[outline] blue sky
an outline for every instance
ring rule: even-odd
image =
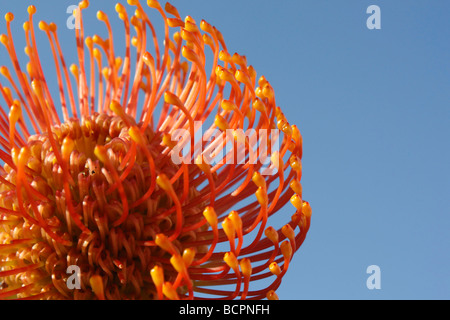
[[[310,202],[313,209],[312,224],[307,239],[295,256],[290,269],[278,291],[280,299],[450,299],[450,147],[450,19],[450,1],[382,1],[378,0],[314,1],[285,0],[281,1],[251,0],[208,1],[204,0],[172,0],[182,16],[190,15],[198,21],[204,19],[217,27],[223,34],[230,52],[243,53],[261,76],[265,75],[275,89],[277,101],[291,123],[299,126],[304,139],[303,178],[304,198]],[[41,12],[38,18],[52,19],[59,24],[63,35],[72,36],[63,27],[68,16],[64,10],[76,1],[33,1]],[[366,267],[378,264],[381,272],[381,290],[368,290]],[[381,30],[368,30],[366,8],[377,4],[381,10]],[[22,22],[28,1],[3,2],[0,14],[11,10]],[[1,64],[6,59],[2,47]]]

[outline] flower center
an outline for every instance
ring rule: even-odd
[[[80,121],[74,120],[52,128],[53,143],[48,134],[32,136],[16,157],[17,168],[6,166],[6,180],[17,185],[17,192],[11,189],[3,200],[3,207],[20,212],[16,220],[12,220],[9,227],[21,233],[20,239],[33,239],[33,245],[18,247],[23,265],[42,264],[41,268],[20,274],[22,284],[37,280],[52,282],[62,296],[89,299],[93,293],[89,289],[91,276],[99,274],[104,278],[105,286],[104,291],[110,298],[155,298],[156,292],[148,271],[160,261],[170,258],[169,254],[154,243],[157,234],[173,235],[177,229],[175,204],[169,193],[157,184],[158,176],[176,177],[179,169],[164,152],[162,137],[147,127],[144,131],[139,125],[133,126],[137,131],[133,132],[123,118],[101,114],[95,114]],[[180,251],[200,238],[196,234],[208,226],[204,224],[185,230],[180,230],[172,243]],[[72,265],[81,269],[81,290],[70,290],[67,285],[69,275],[66,270]],[[203,210],[204,204],[200,203],[183,211],[183,219],[189,220],[189,215]],[[173,189],[183,195],[183,178],[171,181]],[[198,192],[192,185],[185,196],[189,199],[195,198]],[[177,274],[164,273],[165,280],[174,281]],[[9,286],[17,280],[10,279]],[[139,138],[133,137],[134,134],[140,134]],[[203,251],[200,245],[196,250]]]

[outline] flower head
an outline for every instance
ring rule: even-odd
[[[14,20],[13,13],[6,13],[6,33],[0,36],[0,40],[12,62],[11,67],[1,66],[0,93],[4,99],[0,111],[0,298],[55,299],[189,299],[197,298],[244,299],[277,298],[275,292],[309,229],[311,208],[302,198],[301,174],[302,138],[298,128],[290,124],[276,103],[273,87],[263,76],[259,77],[243,55],[229,53],[220,31],[205,21],[197,22],[191,17],[181,18],[176,8],[167,3],[163,9],[156,0],[149,0],[145,9],[138,0],[128,0],[129,8],[119,3],[115,8],[124,26],[125,39],[114,38],[110,18],[102,10],[96,14],[108,32],[106,40],[95,34],[86,37],[82,13],[90,4],[83,0],[74,13],[79,27],[75,31],[77,62],[67,66],[55,23],[35,22],[36,7],[28,7],[29,19],[23,24],[28,62],[19,61],[11,30]],[[57,84],[46,82],[46,69],[37,50],[35,34],[38,28],[47,35],[52,56],[43,59],[54,62]],[[273,218],[288,201],[292,204],[292,215],[278,230],[270,225]],[[148,9],[158,11],[164,23],[164,43],[158,39],[153,23],[147,14]],[[253,289],[252,284],[264,278],[273,279],[263,288]],[[120,40],[124,52],[118,53],[115,46]],[[53,85],[59,89],[59,97],[52,96]]]

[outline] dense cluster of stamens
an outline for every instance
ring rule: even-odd
[[[248,66],[245,56],[229,53],[220,31],[203,20],[198,26],[192,17],[181,18],[176,8],[167,3],[163,9],[156,0],[148,0],[147,5],[159,12],[164,22],[164,47],[158,40],[155,29],[144,8],[138,0],[128,0],[128,4],[136,8],[131,18],[122,4],[116,4],[116,10],[125,27],[124,56],[116,55],[110,20],[104,12],[97,12],[97,18],[105,24],[109,35],[106,40],[97,35],[85,37],[82,12],[90,5],[84,0],[74,13],[80,26],[75,31],[78,63],[67,67],[54,24],[41,21],[37,27],[47,34],[53,55],[59,92],[59,101],[53,101],[36,47],[34,18],[36,7],[28,7],[29,19],[23,26],[27,43],[25,51],[29,59],[25,73],[16,53],[11,28],[14,17],[12,13],[5,14],[7,32],[0,39],[11,59],[12,67],[1,66],[0,71],[6,81],[0,84],[0,92],[8,106],[0,108],[0,216],[0,299],[236,299],[273,299],[293,256],[304,240],[309,229],[311,208],[302,198],[301,173],[302,139],[298,127],[289,124],[276,102],[273,88],[263,76],[258,79],[252,66]],[[197,132],[202,132],[201,152],[193,152],[189,161],[174,162],[176,146],[183,141],[195,149]],[[288,222],[277,230],[268,222],[289,201],[295,210]],[[262,158],[265,152],[252,143],[254,137],[262,138],[271,164],[271,174],[267,174],[264,161],[249,161],[253,151]],[[210,162],[211,149],[215,155],[222,150],[229,161]],[[274,148],[274,136],[259,134],[274,129],[279,131],[279,149]],[[266,278],[273,280],[263,288],[252,289],[250,284]],[[76,266],[79,287],[72,287],[70,269]],[[236,161],[238,153],[243,150],[245,162]],[[212,65],[207,64],[207,53],[212,56]],[[199,131],[197,122],[207,127]],[[252,129],[248,135],[237,134]],[[181,129],[186,135],[176,136]]]

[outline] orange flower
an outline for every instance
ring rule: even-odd
[[[273,299],[293,256],[304,240],[310,225],[311,207],[302,198],[301,174],[302,140],[298,127],[289,124],[276,102],[273,88],[263,76],[257,80],[256,72],[243,55],[229,53],[220,31],[203,20],[198,24],[189,16],[183,20],[175,7],[167,3],[164,10],[156,0],[149,0],[147,4],[162,16],[165,31],[163,47],[144,8],[138,0],[127,1],[136,10],[131,18],[123,4],[116,4],[116,10],[125,27],[124,56],[116,55],[110,19],[100,10],[96,17],[104,23],[109,35],[106,40],[97,35],[86,37],[82,13],[90,4],[83,0],[74,13],[80,26],[75,30],[78,62],[67,68],[55,24],[41,21],[37,25],[48,38],[54,62],[59,93],[58,101],[51,94],[35,41],[35,6],[28,7],[29,19],[24,25],[28,62],[25,66],[18,60],[11,31],[14,18],[12,12],[5,15],[7,31],[0,38],[12,62],[11,67],[1,67],[2,80],[0,90],[6,104],[0,108],[0,223],[0,298],[53,299],[186,299],[204,298],[225,299]],[[289,200],[295,211],[286,224],[277,230],[269,224]],[[251,289],[251,283],[269,277],[264,289]]]

